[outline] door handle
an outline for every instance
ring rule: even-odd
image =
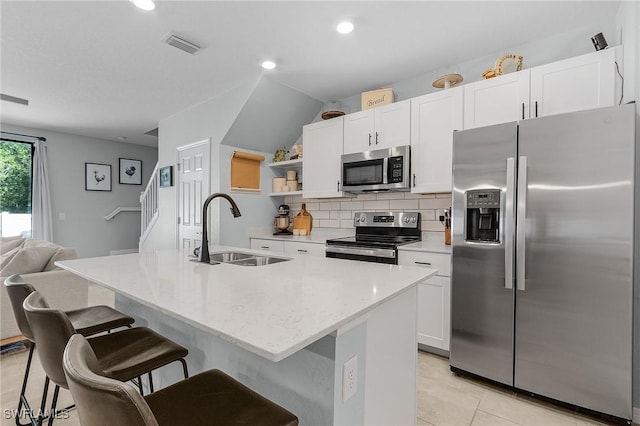
[[[525,104],[523,101],[522,106],[522,118],[524,121],[525,117]]]
[[[415,264],[430,266],[433,265],[429,262],[424,262],[418,261],[414,261]]]
[[[414,172],[413,177],[413,187],[416,187],[416,175]]]
[[[513,289],[513,277],[514,248],[513,244],[514,234],[514,216],[515,174],[515,160],[512,156],[507,159],[506,188],[506,193],[503,218],[504,218],[504,239],[505,261],[505,289]]]
[[[337,184],[337,192],[340,192],[340,183],[338,179]]]
[[[309,251],[302,249],[297,249],[298,252],[302,253],[306,253]]]
[[[372,140],[372,136],[370,132],[368,135],[369,138],[368,143],[370,147],[372,145],[371,138]]]
[[[539,102],[535,101],[535,116],[537,119],[538,115],[538,103]]]
[[[378,142],[379,135],[377,131],[375,133],[375,144],[378,145],[379,141]]]
[[[520,156],[518,163],[518,191],[517,208],[516,225],[517,223],[516,234],[517,245],[516,250],[516,278],[517,290],[525,291],[525,279],[526,275],[525,266],[525,230],[527,200],[527,156]]]

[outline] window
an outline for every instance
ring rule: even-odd
[[[32,143],[11,140],[2,138],[0,142],[0,236],[11,236],[20,235],[24,237],[31,237],[32,224],[31,220],[32,206],[32,170],[33,148]]]

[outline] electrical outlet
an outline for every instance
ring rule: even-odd
[[[358,364],[357,355],[353,357],[343,365],[343,402],[345,402],[357,393],[358,375]]]
[[[436,209],[436,216],[437,220],[442,221],[444,221],[445,217],[445,211],[449,209]]]

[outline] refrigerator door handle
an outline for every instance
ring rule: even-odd
[[[505,259],[505,289],[513,289],[513,277],[514,249],[513,245],[514,241],[514,211],[515,179],[515,160],[512,156],[507,159],[506,184],[506,192],[504,220],[504,237]]]
[[[518,163],[518,189],[517,210],[516,223],[517,221],[516,232],[516,288],[521,291],[525,291],[525,230],[526,232],[525,224],[527,204],[527,156],[520,156]]]

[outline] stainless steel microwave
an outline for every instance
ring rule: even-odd
[[[342,185],[342,190],[349,192],[405,191],[410,191],[410,145],[385,149],[375,150],[358,153],[347,154],[341,155]]]

